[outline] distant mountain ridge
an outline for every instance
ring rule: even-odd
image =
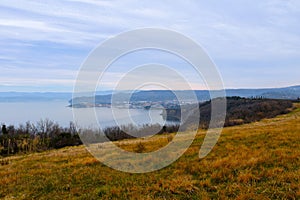
[[[72,98],[73,94],[72,92],[0,92],[0,102],[38,102],[57,101],[64,101],[68,102]],[[103,95],[110,94],[113,92],[110,90],[108,91],[98,91],[97,90],[96,95]]]
[[[300,85],[298,85],[296,86],[286,87],[282,88],[276,88],[256,89],[227,89],[226,92],[227,96],[239,96],[244,97],[261,96],[265,98],[276,99],[296,99],[300,97]]]
[[[256,97],[272,99],[289,99],[293,100],[300,97],[300,85],[298,86],[294,86],[282,88],[277,88],[255,89],[226,89],[225,91],[227,97],[238,96],[247,98]],[[173,101],[177,99],[175,93],[180,96],[184,96],[186,100],[193,100],[193,96],[191,95],[191,91],[183,90],[174,91],[164,90],[142,90],[133,92],[130,98],[130,102],[141,102],[145,101],[150,102],[160,102]],[[69,102],[72,106],[82,104],[80,105],[89,104],[107,104],[111,103],[112,94],[107,94],[103,95],[95,95],[95,97],[88,96],[78,97],[70,100]],[[210,93],[218,93],[218,91],[199,90],[195,90],[194,92],[199,102],[210,100]],[[126,94],[121,92],[115,94],[114,98],[121,102],[126,101],[128,97],[128,90]]]
[[[28,102],[55,101],[68,101],[71,97],[72,99],[72,93],[68,93],[48,92],[0,92],[0,102]]]
[[[97,91],[95,97],[95,102],[94,97],[88,96],[83,95],[76,98],[72,99],[73,94],[70,92],[0,92],[0,102],[27,102],[50,101],[69,101],[70,104],[83,103],[81,102],[98,103],[110,103],[113,90],[109,90],[105,91]],[[295,86],[280,88],[251,89],[226,89],[226,96],[255,97],[261,97],[273,99],[296,99],[300,97],[300,85]],[[171,101],[177,98],[172,91],[164,90],[139,90],[141,91],[136,91],[132,94],[131,99],[133,101]],[[210,99],[210,94],[208,90],[194,90],[195,93],[199,101],[205,101]],[[127,95],[122,94],[127,93],[131,91],[119,91],[116,97],[120,100],[126,99]],[[179,90],[175,93],[186,96],[188,100],[191,91]]]

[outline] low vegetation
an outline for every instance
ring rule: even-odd
[[[99,162],[82,146],[65,148],[38,153],[34,153],[26,155],[17,155],[0,159],[0,198],[9,199],[300,199],[300,193],[300,104],[295,104],[296,108],[289,113],[269,119],[264,119],[258,122],[224,128],[220,139],[210,154],[203,159],[199,159],[198,152],[204,138],[205,130],[200,130],[193,143],[181,158],[169,166],[161,170],[144,174],[132,174],[116,171],[107,167]],[[138,152],[146,152],[151,151],[171,141],[173,133],[168,135],[157,135],[148,140],[137,139],[116,141],[118,145],[125,149]]]

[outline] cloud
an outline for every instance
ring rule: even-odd
[[[295,53],[300,52],[294,43],[299,44],[299,34],[292,33],[296,28],[291,27],[297,25],[297,18],[299,15],[294,10],[300,5],[295,1],[274,1],[258,2],[256,7],[246,1],[242,3],[236,3],[231,6],[225,4],[212,6],[208,3],[192,1],[175,3],[167,0],[166,3],[155,3],[132,1],[52,1],[48,3],[40,2],[29,2],[25,4],[21,4],[17,1],[7,1],[3,0],[0,5],[17,10],[18,19],[8,19],[13,17],[11,13],[5,13],[0,22],[0,25],[11,26],[16,27],[8,29],[4,27],[0,33],[3,32],[2,36],[17,38],[28,40],[40,40],[77,45],[86,45],[90,47],[94,44],[103,40],[122,31],[140,27],[155,26],[175,29],[193,37],[197,41],[202,44],[210,51],[217,56],[228,56],[233,57],[233,54],[244,52],[240,56],[252,56],[263,46],[268,47],[267,51],[257,53],[256,55],[266,55],[278,52],[279,45],[282,52]],[[288,25],[289,29],[285,30],[280,26]],[[230,54],[230,52],[236,49],[239,51]],[[295,49],[291,52],[291,46]],[[230,51],[225,51],[227,47]],[[222,55],[219,54],[222,49]]]
[[[65,83],[68,79],[69,84],[75,80],[77,73],[77,71],[69,70],[59,69],[53,70],[55,69],[32,68],[7,67],[9,68],[3,67],[2,66],[1,73],[2,76],[0,80],[0,84],[9,84],[13,85],[14,83],[18,84],[22,84],[22,81],[27,80],[26,82],[37,83],[45,83],[50,80],[53,79],[50,83],[60,80]]]
[[[50,71],[56,72],[58,68],[76,71],[90,51],[100,42],[121,32],[143,27],[157,27],[173,29],[190,37],[204,47],[212,58],[222,70],[231,69],[233,73],[250,62],[259,71],[262,62],[269,61],[269,65],[293,59],[293,63],[286,64],[286,70],[294,70],[294,74],[299,74],[299,69],[294,68],[300,64],[300,29],[298,24],[300,16],[300,3],[296,0],[280,1],[282,0],[252,1],[248,0],[239,2],[228,0],[216,3],[204,1],[147,1],[129,0],[107,1],[80,0],[44,1],[33,1],[1,0],[0,5],[0,67],[23,69],[35,74],[37,69],[50,70],[49,75],[48,79],[56,80]],[[225,80],[237,79],[235,83],[244,81],[247,77],[236,77],[227,72]],[[16,77],[0,74],[0,80],[16,81]],[[289,77],[279,77],[274,75],[274,82],[280,78],[284,82],[288,82]],[[23,77],[21,73],[15,73],[21,81]],[[262,76],[261,81],[263,87],[264,80]],[[62,76],[68,76],[61,71]],[[239,61],[240,66],[234,65]]]

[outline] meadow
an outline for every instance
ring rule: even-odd
[[[294,104],[296,108],[292,112],[269,119],[264,119],[258,122],[224,128],[220,139],[209,155],[202,159],[198,157],[199,150],[206,132],[200,129],[193,143],[180,159],[164,169],[146,174],[133,174],[116,171],[104,165],[95,159],[83,146],[67,147],[61,149],[23,155],[16,155],[0,159],[0,198],[5,199],[300,199],[300,104]],[[115,142],[126,150],[138,152],[149,152],[167,144],[174,134],[156,136],[148,140],[134,139]]]

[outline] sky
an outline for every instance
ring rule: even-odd
[[[191,38],[203,48],[218,68],[223,80],[225,88],[258,88],[281,87],[296,85],[300,85],[300,1],[296,0],[249,0],[238,1],[234,0],[212,1],[153,1],[127,0],[113,1],[76,0],[26,1],[0,0],[0,92],[14,91],[25,92],[72,92],[79,68],[91,51],[104,41],[123,32],[139,28],[151,27],[174,30]],[[153,51],[141,51],[123,58],[113,64],[103,79],[100,89],[107,90],[112,89],[114,85],[130,67],[153,62],[167,64],[184,75],[191,83],[193,89],[201,89],[205,88],[203,80],[195,75],[188,65],[178,58],[163,52]],[[147,76],[158,76],[157,72],[148,71]],[[180,87],[180,82],[178,82],[178,89],[186,89]],[[170,82],[175,80],[170,76]]]

